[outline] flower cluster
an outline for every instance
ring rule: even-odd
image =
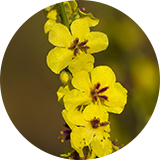
[[[72,149],[66,151],[66,153],[61,155],[63,157],[69,157],[75,159],[92,159],[96,157],[100,157],[105,156],[113,152],[114,148],[118,148],[115,144],[115,142],[111,143],[109,113],[113,113],[120,114],[124,109],[124,107],[127,102],[127,91],[120,83],[116,82],[116,77],[112,69],[107,66],[100,66],[94,67],[94,58],[92,54],[105,50],[108,46],[108,38],[106,34],[98,31],[91,31],[90,28],[95,26],[98,24],[99,20],[90,13],[84,13],[84,8],[79,9],[75,1],[71,1],[67,2],[63,2],[46,8],[48,21],[46,23],[44,27],[45,32],[48,36],[49,42],[55,46],[47,55],[47,66],[56,74],[60,74],[60,79],[63,84],[57,92],[58,100],[60,102],[64,105],[65,109],[62,111],[62,115],[66,123],[67,130],[61,131],[61,141],[63,142],[68,139],[70,139]]]

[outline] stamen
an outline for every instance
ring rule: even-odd
[[[99,126],[105,126],[111,123],[109,122],[103,122],[99,124],[101,125]]]
[[[96,102],[98,100],[96,96],[93,96],[93,98]]]
[[[73,43],[76,45],[78,44],[79,40],[78,36],[74,41]]]
[[[83,8],[80,8],[80,9],[83,13],[85,10],[84,6]]]
[[[98,82],[95,88],[97,90],[98,90],[100,86],[100,82]]]
[[[117,145],[116,144],[118,141],[117,137],[112,143],[113,145]]]
[[[97,120],[95,116],[94,118],[91,122],[91,124],[93,128],[97,128],[101,126],[105,126],[111,123],[109,122],[104,122],[100,123],[100,119],[98,117]]]
[[[87,44],[88,40],[86,40],[82,42],[77,46],[83,46]]]
[[[82,41],[84,42],[79,42],[79,38],[77,37],[71,44],[69,48],[67,49],[70,49],[74,51],[74,53],[75,57],[77,53],[80,54],[80,51],[85,52],[87,52],[87,49],[91,48],[86,45],[88,41],[89,40]]]
[[[74,51],[75,55],[76,54],[78,53],[79,55],[79,49],[77,47]]]
[[[88,46],[81,46],[81,49],[86,50],[91,48]]]
[[[75,44],[71,44],[70,49],[75,49],[76,45]]]
[[[94,118],[91,122],[92,127],[94,128],[98,128],[100,126],[99,121],[100,123],[100,119],[98,117],[97,120],[95,116]]]
[[[70,139],[70,134],[66,136],[65,135],[64,140],[66,140]]]
[[[60,134],[67,135],[71,133],[71,130],[64,130],[59,132],[62,133]]]
[[[100,82],[98,82],[95,87],[94,89],[91,89],[91,93],[90,91],[92,97],[94,101],[98,102],[98,97],[103,99],[109,101],[107,96],[106,95],[102,95],[102,93],[106,91],[109,87],[108,86],[103,88],[99,90],[100,86]]]
[[[101,93],[107,90],[109,87],[105,87],[103,88],[96,93]]]
[[[120,150],[124,145],[122,143],[121,145],[117,145],[117,146]]]
[[[101,95],[99,95],[97,96],[105,100],[109,101],[107,96]]]
[[[62,136],[57,138],[61,139],[61,142],[65,142],[63,141],[70,139],[70,135],[71,131],[72,131],[66,123],[63,125],[69,129],[61,131],[59,132],[63,135]]]

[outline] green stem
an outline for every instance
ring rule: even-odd
[[[62,19],[65,26],[69,29],[69,24],[66,14],[64,7],[63,2],[59,4],[60,6]]]

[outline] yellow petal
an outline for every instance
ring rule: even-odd
[[[77,2],[74,0],[70,0],[72,1],[65,1],[64,4],[67,4],[70,10],[70,14],[72,14],[77,8]]]
[[[67,27],[61,24],[61,23],[58,23],[54,24],[49,33],[49,39],[50,43],[51,43],[56,46],[62,47],[66,47],[66,48],[70,47],[70,45],[72,41],[73,38],[72,37]]]
[[[108,87],[109,86],[114,83],[115,83],[116,78],[114,73],[110,67],[106,66],[99,66],[95,68],[91,71],[91,80],[94,85],[96,85],[99,81],[100,83],[100,88]]]
[[[108,122],[108,113],[107,113],[102,105],[91,104],[89,105],[84,109],[83,114],[83,118],[88,121],[90,121],[94,119],[94,117],[99,118],[100,120],[100,122]]]
[[[75,110],[71,110],[73,111],[68,111],[67,117],[68,116],[70,121],[74,124],[80,126],[85,126],[87,122],[87,121],[84,120],[83,116],[81,111]]]
[[[57,14],[58,14],[56,9],[55,9],[51,11],[47,14],[47,18],[51,19],[52,20],[56,20],[57,18]]]
[[[95,53],[105,50],[108,46],[109,43],[107,35],[101,32],[91,32],[84,38],[88,40],[87,46],[88,46],[91,48],[86,51],[89,53]]]
[[[120,114],[124,109],[124,107],[127,102],[127,91],[120,83],[116,83],[112,86],[114,87],[109,88],[106,92],[109,101],[105,101],[105,105],[107,106],[106,109],[109,113],[110,112]]]
[[[77,107],[81,105],[85,105],[91,102],[91,98],[86,94],[82,92],[75,89],[74,89],[70,91],[65,95],[63,101],[64,99],[64,104],[66,109],[71,111],[72,110],[73,110]]]
[[[68,86],[69,85],[64,85],[60,87],[57,92],[58,100],[59,102],[61,98],[70,90]]]
[[[69,69],[71,72],[73,76],[80,72],[82,70],[86,70],[84,71],[90,72],[93,68],[94,61],[94,57],[92,55],[88,54],[79,54],[81,55],[77,55],[72,61],[69,65]]]
[[[71,138],[70,143],[71,141],[71,147],[76,150],[79,155],[79,157],[84,158],[83,147],[83,146],[79,148],[76,148],[73,143]]]
[[[82,70],[74,76],[72,80],[72,85],[77,89],[82,90],[80,91],[85,91],[88,95],[89,97],[90,93],[90,90],[91,84],[88,72],[87,72],[83,70]]]
[[[56,21],[50,19],[48,20],[47,21],[44,26],[44,31],[46,35],[49,31],[50,31],[52,27],[56,22]]]
[[[47,56],[47,64],[48,66],[54,73],[59,74],[61,70],[68,66],[69,64],[72,60],[73,55],[72,51],[69,50],[65,48],[56,47],[50,51]]]
[[[66,123],[67,123],[71,130],[74,130],[72,129],[76,126],[74,124],[70,122],[69,118],[67,113],[69,112],[65,109],[62,111],[62,115]]]
[[[83,147],[86,146],[86,142],[83,140],[84,138],[83,134],[85,130],[85,128],[79,127],[75,127],[73,131],[71,133],[71,142],[70,140],[71,144],[71,147],[75,149],[79,154],[80,157],[84,157],[83,151]]]
[[[96,158],[96,155],[94,151],[90,149],[90,154],[89,152],[86,159],[92,159]]]
[[[108,138],[110,137],[109,134],[106,134],[105,138],[99,133],[100,134],[96,134],[96,136],[92,139],[91,146],[93,150],[98,157],[102,157],[108,155],[112,153],[112,144],[110,140]]]
[[[80,42],[84,41],[84,38],[90,31],[87,21],[87,19],[83,18],[85,19],[78,19],[72,22],[71,27],[70,26],[72,34],[74,38],[79,38]]]
[[[93,27],[97,25],[99,22],[100,21],[91,14],[93,13],[86,13],[82,12],[79,8],[78,10],[78,14],[79,13],[81,18],[86,18],[88,23],[89,28],[90,27]]]
[[[73,131],[71,133],[71,139],[73,143],[73,145],[77,148],[81,149],[81,148],[90,144],[94,136],[94,130],[90,128],[82,127],[74,127]]]

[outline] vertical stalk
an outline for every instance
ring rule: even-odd
[[[66,13],[64,7],[63,2],[62,2],[59,4],[60,6],[62,19],[65,26],[69,29],[69,24]]]

